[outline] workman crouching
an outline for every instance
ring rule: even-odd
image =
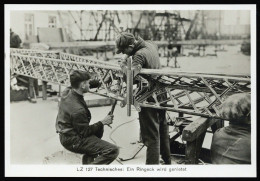
[[[67,88],[63,91],[56,121],[56,130],[59,134],[61,144],[68,150],[77,153],[84,154],[83,159],[83,164],[109,164],[115,160],[119,154],[119,150],[117,146],[103,140],[101,140],[104,130],[104,125],[108,125],[112,123],[113,115],[108,115],[102,120],[94,124],[90,125],[91,114],[84,100],[83,94],[89,91],[90,84],[89,84],[91,77],[89,73],[84,71],[76,70],[70,74],[70,78],[71,86]]]

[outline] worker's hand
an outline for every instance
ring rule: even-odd
[[[127,55],[123,56],[119,61],[118,59],[118,63],[119,65],[124,64],[126,65],[127,63],[127,58],[130,58],[128,57],[130,56]]]
[[[118,63],[120,66],[124,75],[125,74],[127,73],[126,70],[127,64],[127,60],[125,60],[129,57],[128,56],[124,58],[119,60]]]
[[[103,125],[109,125],[113,123],[113,121],[114,115],[108,115],[101,121]]]

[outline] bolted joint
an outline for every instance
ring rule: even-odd
[[[134,66],[133,71],[133,77],[134,77],[138,74],[139,74],[142,68],[141,65],[136,65],[138,66]]]
[[[127,72],[127,66],[125,64],[121,64],[120,67],[123,73],[126,74]]]
[[[141,110],[140,104],[136,101],[134,99],[134,106],[137,111],[140,112]]]

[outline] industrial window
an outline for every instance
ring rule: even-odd
[[[32,14],[25,14],[25,36],[27,40],[29,36],[33,36],[34,34],[34,15]]]
[[[55,28],[57,27],[57,23],[56,16],[49,16],[48,25],[48,27]]]

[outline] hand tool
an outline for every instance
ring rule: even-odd
[[[108,115],[113,115],[114,110],[117,103],[117,101],[116,99],[112,105],[110,112],[109,111]],[[112,129],[113,128],[109,125],[106,126],[108,126]]]

